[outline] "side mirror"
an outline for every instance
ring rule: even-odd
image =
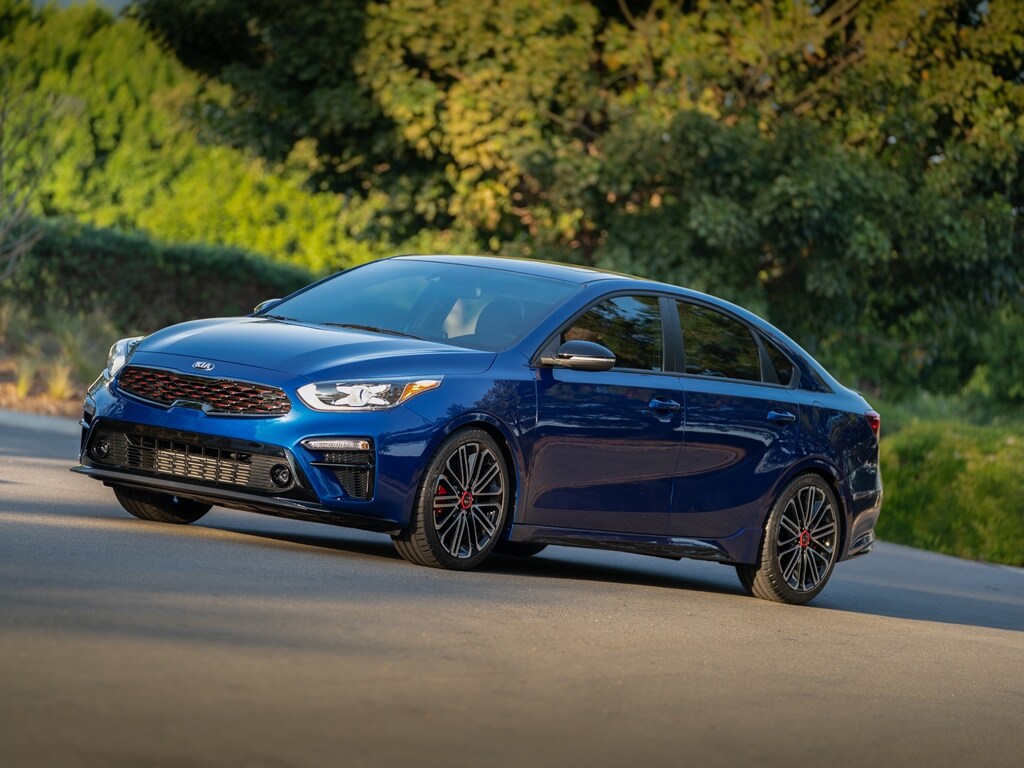
[[[262,301],[253,308],[253,314],[258,314],[270,309],[282,300],[281,298],[273,298]]]
[[[540,364],[586,371],[605,371],[614,367],[616,360],[614,353],[602,345],[592,342],[581,340],[570,340],[561,345],[553,358],[543,357]]]

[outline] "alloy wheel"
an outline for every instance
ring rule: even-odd
[[[468,559],[480,553],[497,534],[504,506],[505,488],[501,461],[488,446],[476,442],[469,442],[458,446],[447,459],[439,475],[432,503],[434,527],[440,544],[446,553],[458,559]]]
[[[778,522],[776,548],[782,579],[793,589],[799,592],[810,592],[816,589],[828,574],[835,558],[838,528],[835,507],[823,490],[815,485],[806,485],[798,490],[788,501]]]

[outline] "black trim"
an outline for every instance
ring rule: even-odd
[[[675,375],[685,372],[685,351],[684,340],[678,308],[678,300],[665,296],[661,296],[661,309],[663,329],[663,342],[665,346],[665,355],[666,371]]]
[[[124,486],[165,493],[224,507],[300,520],[305,520],[386,533],[397,533],[402,527],[398,521],[338,511],[316,503],[282,497],[268,497],[154,477],[79,465],[69,470],[100,481],[109,486]]]
[[[289,465],[294,479],[292,486],[278,493],[269,492],[267,498],[285,498],[303,502],[317,502],[318,498],[301,468],[289,451],[276,445],[206,434],[108,419],[96,419],[91,426],[80,457],[83,466],[106,472],[115,472],[124,477],[145,478],[156,482],[181,483],[208,493],[222,492],[238,493],[221,483],[178,478],[174,475],[153,472],[115,465],[107,465],[90,455],[91,444],[97,435],[106,432],[116,432],[198,445],[240,453],[251,453],[277,458]],[[253,493],[253,498],[261,498]]]

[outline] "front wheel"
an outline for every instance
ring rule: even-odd
[[[176,524],[188,524],[196,521],[211,509],[211,505],[177,496],[148,492],[121,486],[114,486],[113,490],[118,501],[125,510],[137,518],[152,521]]]
[[[448,437],[436,451],[424,473],[409,526],[393,539],[395,548],[404,559],[417,564],[455,570],[468,570],[481,564],[492,551],[504,527],[510,501],[509,472],[500,447],[489,434],[480,429],[465,429]]]
[[[838,506],[835,495],[829,485],[817,474],[805,474],[797,477],[787,486],[774,504],[767,520],[759,563],[752,565],[736,565],[741,585],[751,595],[765,599],[792,604],[806,604],[821,592],[831,575],[838,556],[840,537]]]

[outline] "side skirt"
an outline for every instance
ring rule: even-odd
[[[661,557],[676,560],[688,558],[728,563],[734,562],[725,549],[715,542],[701,539],[580,530],[518,524],[513,526],[509,536],[509,541],[619,551]]]

